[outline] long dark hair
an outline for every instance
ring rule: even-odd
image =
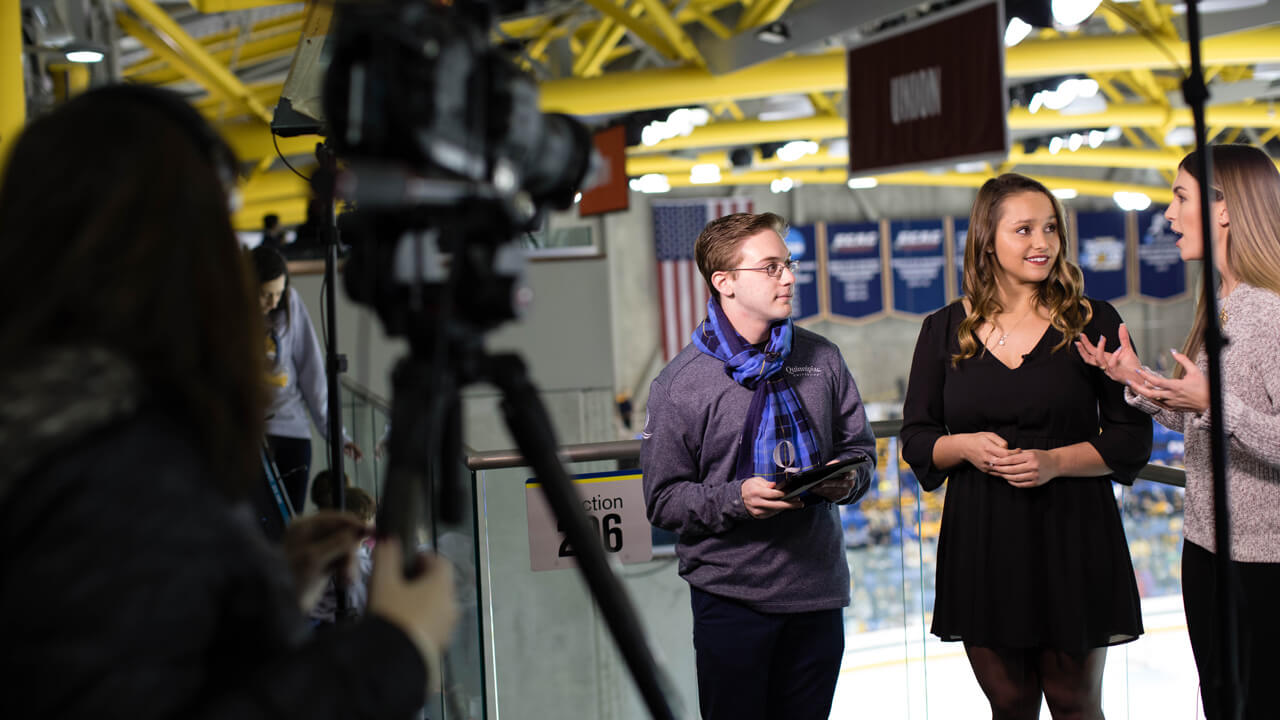
[[[0,369],[42,348],[100,346],[134,366],[149,399],[183,424],[216,485],[227,494],[237,495],[256,474],[265,403],[261,321],[254,287],[229,219],[226,186],[235,179],[234,156],[194,109],[173,93],[137,86],[114,86],[86,92],[28,126],[14,145],[0,185],[0,266],[11,270],[0,288]]]
[[[1212,201],[1225,201],[1230,222],[1227,232],[1226,262],[1235,279],[1280,295],[1280,172],[1266,153],[1260,149],[1246,144],[1211,145],[1214,184]],[[1195,313],[1195,320],[1182,349],[1183,354],[1195,360],[1204,342],[1204,331],[1207,324],[1208,293],[1218,290],[1202,286]],[[1178,167],[1187,172],[1201,184],[1198,149],[1185,156]],[[1179,363],[1173,370],[1173,377],[1182,377],[1186,371]],[[1211,226],[1211,210],[1203,213],[1207,226]],[[1187,201],[1199,204],[1199,197]],[[1213,258],[1205,257],[1203,262],[1213,262]]]
[[[965,251],[963,288],[972,308],[959,327],[959,353],[953,356],[952,363],[974,356],[982,349],[973,332],[985,321],[989,321],[1004,309],[999,301],[995,276],[997,264],[994,251],[996,232],[1004,199],[1025,192],[1038,192],[1051,202],[1056,217],[1060,249],[1048,276],[1035,291],[1033,302],[1049,311],[1051,324],[1062,333],[1063,339],[1052,350],[1061,349],[1077,336],[1092,317],[1092,308],[1082,295],[1083,282],[1081,270],[1068,260],[1068,244],[1064,214],[1058,201],[1042,183],[1017,173],[1007,173],[986,181],[980,189],[972,207]]]
[[[289,299],[290,277],[286,260],[279,251],[266,245],[259,245],[249,252],[259,286],[283,276],[285,280],[284,290],[276,306],[268,311],[267,320],[269,324],[276,327],[287,328],[291,320]]]

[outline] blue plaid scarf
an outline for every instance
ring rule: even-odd
[[[725,372],[742,386],[754,392],[745,423],[737,461],[736,480],[757,476],[776,482],[786,471],[805,471],[820,464],[820,451],[800,398],[788,382],[782,370],[792,350],[794,327],[790,318],[771,326],[767,345],[762,351],[747,343],[732,326],[715,299],[710,297],[707,303],[708,317],[693,331],[692,342],[702,352],[723,361]]]

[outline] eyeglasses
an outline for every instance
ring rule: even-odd
[[[765,272],[769,277],[776,279],[780,278],[784,270],[789,270],[794,274],[798,268],[799,262],[789,258],[787,261],[780,263],[776,262],[772,262],[762,267],[752,267],[730,268],[725,271],[735,271],[739,270]]]

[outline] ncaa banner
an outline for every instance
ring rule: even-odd
[[[946,305],[946,265],[945,230],[943,219],[891,221],[889,226],[893,308],[896,312],[915,315],[926,315]]]
[[[1079,263],[1084,277],[1084,291],[1086,295],[1110,302],[1126,297],[1129,293],[1127,272],[1126,217],[1124,212],[1105,211],[1101,212],[1081,212],[1076,214],[1076,232]]]
[[[818,316],[820,312],[819,302],[817,245],[816,225],[791,226],[785,241],[791,256],[798,264],[795,274],[795,282],[792,303],[793,307],[792,318],[798,321]]]
[[[832,223],[826,225],[827,247],[827,273],[831,314],[861,320],[883,313],[885,309],[880,223],[876,222]]]
[[[1164,208],[1158,208],[1137,213],[1138,261],[1138,277],[1139,293],[1144,297],[1162,300],[1172,299],[1184,295],[1187,289],[1185,264],[1182,260],[1176,242],[1178,237],[1171,229],[1163,214]]]

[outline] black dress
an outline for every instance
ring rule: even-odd
[[[1125,403],[1121,386],[1082,361],[1071,343],[1053,352],[1063,335],[1051,325],[1018,368],[1011,369],[987,351],[952,366],[951,355],[959,351],[958,328],[966,313],[959,300],[926,318],[916,346],[904,408],[902,454],[926,490],[934,490],[949,478],[938,545],[932,632],[945,640],[960,640],[983,647],[1055,649],[1074,653],[1134,640],[1142,631],[1138,592],[1111,481],[1130,484],[1149,457],[1152,438],[1151,417]],[[1059,477],[1037,488],[1019,489],[964,462],[946,471],[932,464],[933,444],[944,434],[992,431],[1006,440],[1010,448],[1050,449],[1089,441],[1115,475],[1096,477]],[[1093,317],[1083,332],[1095,343],[1101,334],[1114,344],[1120,319],[1112,305],[1092,299]]]

